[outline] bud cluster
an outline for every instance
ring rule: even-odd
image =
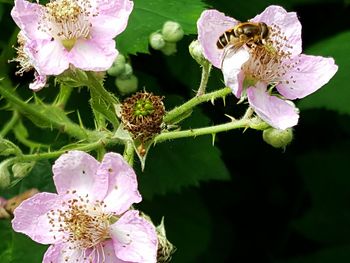
[[[161,30],[153,33],[150,35],[149,42],[151,47],[156,50],[160,50],[163,54],[168,56],[173,54],[177,51],[176,47],[176,43],[182,39],[184,35],[184,32],[180,24],[176,22],[172,21],[168,21],[166,22],[165,22]]]
[[[121,95],[125,95],[133,93],[137,91],[138,85],[138,81],[137,77],[133,74],[133,70],[131,65],[126,59],[124,55],[120,54],[119,54],[113,64],[111,68],[108,69],[107,73],[111,76],[112,76],[116,77],[115,82],[115,84],[119,91]]]

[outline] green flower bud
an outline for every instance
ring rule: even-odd
[[[133,71],[132,66],[128,63],[126,63],[124,69],[124,70],[119,76],[118,74],[118,78],[127,79],[128,79],[133,75]]]
[[[0,189],[5,188],[6,188],[10,185],[11,181],[11,175],[9,170],[9,166],[11,166],[13,161],[12,159],[8,159],[3,161],[0,163]]]
[[[284,129],[286,130],[281,130],[273,128],[269,128],[263,131],[263,138],[265,142],[276,148],[284,148],[292,141],[293,137],[293,132],[292,128]]]
[[[119,54],[115,60],[111,68],[107,70],[107,73],[112,76],[116,76],[115,77],[121,74],[125,71],[126,59],[122,54]]]
[[[168,42],[167,41],[165,45],[161,50],[164,55],[165,55],[169,56],[175,54],[177,52],[176,43]]]
[[[209,64],[208,60],[204,57],[203,52],[202,46],[200,44],[198,40],[193,40],[189,46],[189,52],[193,59],[195,59],[197,63],[203,66],[204,65]]]
[[[168,21],[164,23],[162,30],[162,34],[165,41],[172,42],[176,42],[180,41],[183,37],[184,36],[184,32],[180,24],[176,22],[172,21]]]
[[[22,178],[24,177],[31,171],[35,164],[35,162],[32,162],[28,163],[16,163],[12,166],[12,170],[14,178]]]
[[[138,87],[138,80],[136,76],[134,75],[132,75],[128,78],[118,78],[115,80],[115,84],[121,94],[124,95],[130,94],[136,92]]]
[[[150,45],[153,49],[158,50],[162,49],[165,45],[165,41],[162,34],[157,32],[155,32],[151,34],[149,40]]]

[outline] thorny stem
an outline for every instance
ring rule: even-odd
[[[207,85],[211,70],[212,66],[211,64],[207,63],[205,63],[202,67],[202,72],[200,85],[199,87],[196,95],[197,97],[201,96],[205,94]]]
[[[196,96],[180,106],[175,108],[167,113],[164,117],[163,119],[164,123],[168,124],[172,124],[174,120],[175,120],[180,116],[191,110],[192,108],[201,103],[209,101],[213,101],[218,98],[223,98],[229,94],[233,93],[232,92],[230,88],[224,88],[219,90],[199,96]]]
[[[5,137],[8,133],[16,124],[19,119],[19,115],[17,111],[13,111],[13,114],[10,120],[8,121],[0,132],[0,136],[3,137]]]
[[[125,146],[123,156],[126,161],[127,161],[130,166],[133,166],[134,156],[134,150],[133,143],[131,141],[127,140],[125,144]]]
[[[60,90],[55,103],[54,105],[59,107],[63,109],[64,109],[67,103],[68,99],[69,99],[72,92],[73,88],[63,84],[60,84]]]

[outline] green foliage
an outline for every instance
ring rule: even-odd
[[[350,207],[349,198],[350,178],[348,173],[349,165],[349,158],[347,154],[350,146],[350,142],[348,141],[339,145],[335,145],[332,149],[325,152],[309,153],[302,156],[298,159],[298,167],[308,190],[311,196],[311,209],[301,218],[294,222],[294,226],[305,236],[310,239],[325,243],[336,244],[344,242],[350,242]]]
[[[151,199],[154,195],[161,194],[165,194],[171,192],[178,192],[182,189],[189,186],[199,186],[200,181],[219,180],[229,180],[230,178],[227,168],[221,158],[220,150],[216,147],[212,145],[212,137],[202,137],[176,140],[169,142],[160,143],[155,146],[150,148],[147,159],[147,163],[144,172],[139,172],[139,187],[144,198]],[[185,121],[183,128],[195,128],[201,125],[206,126],[209,118],[197,111],[193,113],[190,119]],[[188,126],[190,122],[191,126]]]
[[[150,1],[138,0],[134,0],[134,9],[130,16],[127,28],[117,39],[117,47],[120,52],[124,54],[148,53],[148,42],[150,34],[161,29],[164,23],[169,20],[175,21],[181,24],[185,34],[192,34],[196,33],[196,21],[199,17],[200,13],[204,10],[205,6],[201,0],[193,0],[189,1],[185,0],[154,0]]]
[[[305,53],[315,55],[330,56],[334,58],[336,63],[339,67],[335,77],[331,79],[329,83],[316,92],[300,101],[298,105],[301,109],[318,108],[324,108],[337,111],[343,113],[350,114],[350,102],[349,104],[350,91],[349,76],[350,60],[346,54],[350,54],[350,45],[344,44],[350,42],[350,30],[339,34],[333,37],[317,43],[308,49],[307,49]]]

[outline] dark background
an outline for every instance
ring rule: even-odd
[[[294,128],[294,141],[284,150],[276,149],[263,142],[261,132],[252,130],[240,130],[217,134],[215,144],[216,148],[211,146],[211,138],[183,139],[158,145],[150,150],[145,172],[140,172],[138,160],[135,164],[144,201],[138,207],[150,215],[157,224],[164,215],[168,237],[177,248],[172,262],[230,262],[327,263],[350,262],[350,118],[345,107],[330,107],[327,103],[327,94],[330,102],[345,97],[350,102],[350,91],[344,93],[343,87],[349,86],[349,73],[350,37],[336,38],[350,28],[350,7],[346,1],[299,0],[279,1],[236,1],[212,0],[205,3],[231,16],[243,21],[253,17],[271,4],[279,4],[288,10],[297,12],[303,27],[303,48],[307,54],[334,56],[339,67],[339,74],[324,88],[331,91],[319,99],[312,96],[303,104],[297,103],[301,108],[299,124]],[[167,111],[177,104],[193,97],[200,78],[200,68],[188,55],[188,45],[197,36],[189,34],[178,45],[178,53],[174,56],[167,57],[158,51],[150,50],[150,54],[130,55],[135,74],[139,79],[139,87],[165,96]],[[199,127],[209,124],[219,124],[229,120],[224,114],[240,117],[244,112],[246,105],[237,105],[234,96],[228,96],[225,104],[219,100],[213,105],[209,103],[203,104],[185,123],[183,127]],[[13,252],[20,248],[18,259],[2,261],[0,251],[0,262],[21,262],[25,254],[24,246],[44,252],[45,247],[39,247],[21,235],[12,233],[9,229],[9,222],[1,222],[0,236],[14,240]],[[34,127],[28,120],[23,120],[35,139],[52,143],[57,147],[64,145],[69,139],[64,135]],[[67,109],[74,110],[78,104],[87,126],[92,126],[91,112],[86,102],[89,98],[88,92],[83,89],[73,94]],[[32,173],[46,169],[47,173],[33,176],[31,180],[39,182],[39,190],[54,191],[50,177],[50,163],[42,162]],[[14,77],[14,65],[7,66],[2,70],[12,77],[11,81],[19,85],[21,96],[28,97],[32,94],[24,87],[32,79],[30,75],[20,79]],[[223,87],[221,71],[214,69],[208,87],[209,91]],[[28,176],[21,186],[4,192],[5,197],[32,185]],[[49,88],[39,94],[49,102],[55,94]],[[13,23],[8,27],[4,27],[3,39],[8,39],[14,29]],[[8,14],[11,6],[3,5],[3,22],[9,20]],[[10,116],[6,108],[1,114],[0,119],[5,123]],[[108,78],[106,86],[112,91],[114,79]],[[224,180],[214,174],[229,174],[230,180]],[[217,156],[221,156],[226,168],[216,160]],[[320,43],[326,43],[320,48],[314,48]],[[177,180],[186,182],[174,186]],[[332,47],[327,49],[328,40]],[[8,138],[16,141],[14,135]],[[121,151],[117,148],[109,150]]]

